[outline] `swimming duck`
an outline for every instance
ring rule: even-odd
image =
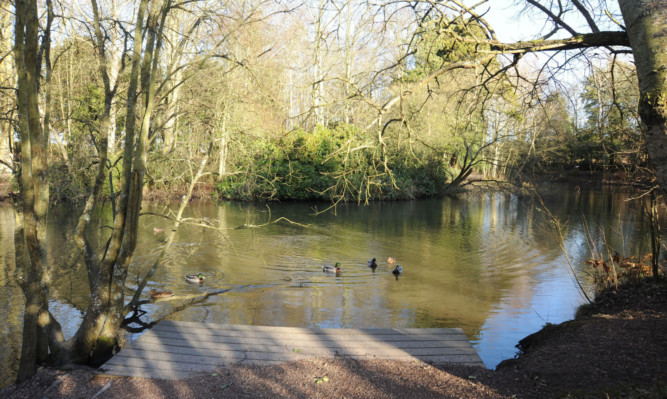
[[[372,258],[374,259],[368,261],[368,267],[370,267],[374,269],[377,268],[376,258]]]
[[[393,274],[397,275],[402,274],[402,267],[399,265],[398,264],[392,272]]]
[[[194,284],[197,283],[203,283],[204,279],[202,272],[197,275],[186,275],[185,278],[186,282]]]
[[[160,298],[164,298],[168,297],[173,296],[172,292],[168,291],[158,291],[155,289],[151,289],[150,293],[151,297],[152,298],[156,299]]]
[[[388,257],[387,259],[387,263],[390,264],[396,263],[396,258],[392,257]]]
[[[340,262],[336,262],[334,266],[330,265],[324,265],[322,269],[324,271],[322,272],[333,273],[341,273]]]

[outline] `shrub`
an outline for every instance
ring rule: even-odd
[[[338,199],[362,201],[380,199],[396,199],[426,197],[442,194],[447,184],[445,166],[437,157],[432,156],[420,161],[406,154],[400,154],[389,160],[387,164],[394,180],[381,163],[375,146],[367,144],[374,138],[361,135],[357,128],[347,125],[339,125],[332,128],[318,126],[311,132],[299,130],[273,140],[261,139],[250,144],[252,156],[237,160],[233,168],[239,172],[225,177],[217,186],[221,198],[244,200],[329,200]]]

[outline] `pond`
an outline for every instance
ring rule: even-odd
[[[183,294],[232,288],[230,291],[170,315],[168,319],[216,323],[309,327],[463,327],[487,367],[494,368],[500,361],[515,356],[517,341],[548,323],[558,323],[571,318],[584,300],[558,242],[535,202],[509,194],[491,193],[430,200],[375,203],[369,206],[345,205],[318,215],[328,204],[296,203],[261,205],[257,204],[194,202],[187,217],[198,218],[218,229],[189,224],[179,230],[170,254],[147,287]],[[627,201],[630,194],[617,188],[593,189],[553,185],[542,189],[545,204],[562,222],[565,247],[586,291],[593,290],[584,261],[590,257],[590,241],[602,248],[604,242],[627,255],[650,252],[639,201]],[[49,259],[58,269],[51,306],[69,338],[74,333],[88,300],[87,276],[80,263],[71,264],[72,234],[77,212],[63,205],[50,212]],[[12,381],[20,353],[23,297],[14,279],[13,230],[13,210],[7,206],[0,209],[0,318],[7,322],[0,324],[0,362],[6,366],[0,373],[0,387]],[[163,245],[170,225],[162,216],[143,215],[138,249],[128,280],[130,290],[152,264]],[[144,304],[146,322],[173,312],[173,301]],[[185,283],[184,275],[202,272],[206,279],[203,285]],[[339,275],[322,272],[322,265],[341,261],[342,271]],[[403,274],[395,277],[386,261],[391,255],[403,268]],[[170,206],[146,205],[143,211],[165,214]],[[368,259],[375,257],[379,266],[374,270],[367,266]],[[108,212],[101,211],[108,224]]]

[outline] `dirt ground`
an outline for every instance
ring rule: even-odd
[[[496,370],[455,366],[434,366],[419,362],[373,361],[356,361],[344,358],[302,361],[273,366],[236,365],[186,380],[172,381],[135,378],[112,378],[97,376],[91,369],[57,370],[44,368],[33,378],[20,385],[9,387],[0,392],[2,398],[177,398],[479,398],[550,398],[571,397],[594,398],[667,398],[667,288],[665,284],[643,283],[600,295],[594,304],[581,309],[576,319],[557,325],[550,325],[520,342],[521,355],[500,364]]]

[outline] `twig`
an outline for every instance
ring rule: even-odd
[[[307,224],[302,224],[298,222],[296,222],[284,217],[281,217],[273,221],[270,221],[266,223],[260,225],[248,224],[244,224],[238,227],[237,228],[237,229],[246,228],[257,228],[264,227],[271,224],[277,223],[284,220],[291,224],[300,226],[301,227],[307,228],[311,225]]]
[[[175,219],[174,225],[167,238],[167,241],[160,254],[142,281],[140,282],[134,295],[125,308],[127,312],[136,306],[140,296],[147,283],[159,266],[172,244],[177,230],[181,222],[182,216],[192,195],[192,193],[197,182],[201,177],[208,161],[212,148],[212,144],[211,144],[201,162],[198,170],[191,182],[186,195],[183,197]]]
[[[571,272],[578,286],[580,292],[590,304],[592,302],[582,285],[575,271],[568,253],[566,248],[565,248],[562,231],[560,222],[556,216],[552,214],[548,208],[547,208],[538,192],[534,189],[534,193],[537,198],[542,209],[551,221],[555,227],[556,231],[551,230],[554,234],[558,244],[566,259]]]

